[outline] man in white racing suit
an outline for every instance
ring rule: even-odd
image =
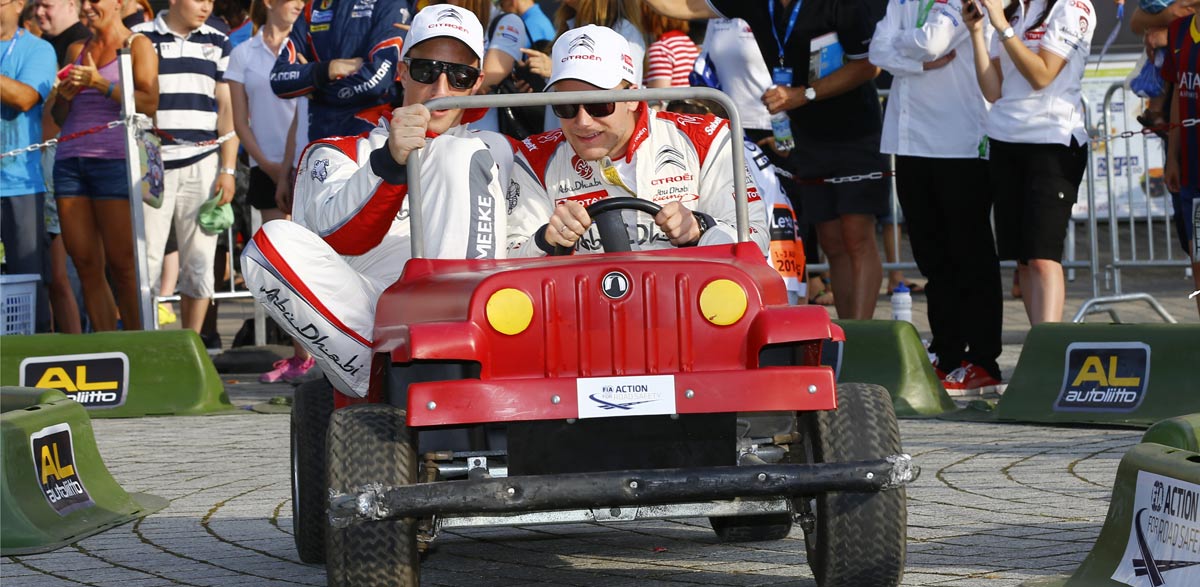
[[[452,5],[433,5],[416,15],[401,54],[400,81],[405,90],[404,104],[366,135],[321,139],[308,146],[297,171],[292,222],[277,220],[264,225],[243,252],[243,271],[251,293],[286,331],[306,346],[332,384],[344,394],[362,398],[368,391],[376,303],[381,293],[397,280],[411,254],[406,165],[410,152],[424,147],[423,186],[420,202],[425,232],[422,236],[427,257],[467,259],[503,257],[507,231],[502,198],[513,156],[513,145],[500,134],[468,131],[462,110],[429,111],[421,104],[436,97],[473,95],[482,82],[483,29],[473,13]]]
[[[563,128],[527,138],[520,144],[507,194],[509,257],[552,254],[557,247],[578,252],[597,252],[603,249],[585,207],[605,197],[633,196],[661,204],[662,210],[652,218],[643,212],[624,211],[633,250],[737,242],[731,132],[727,121],[710,115],[700,116],[651,111],[644,102],[618,102],[602,104],[553,106]],[[564,32],[552,49],[552,74],[546,90],[559,92],[631,88],[637,83],[627,41],[611,29],[590,25]],[[766,253],[769,239],[764,204],[746,170],[751,239]]]

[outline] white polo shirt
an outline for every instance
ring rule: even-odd
[[[287,132],[300,102],[299,98],[285,99],[278,98],[270,87],[269,75],[277,59],[277,52],[271,50],[264,40],[261,29],[253,38],[237,46],[231,53],[225,76],[226,81],[237,82],[244,85],[248,100],[250,125],[260,149],[270,161],[277,162],[283,159]],[[259,163],[251,158],[251,165],[256,167]],[[301,143],[297,148],[297,153],[305,147]]]
[[[1096,24],[1095,10],[1090,0],[1059,0],[1041,25],[1029,27],[1045,8],[1047,0],[1034,0],[1018,12],[1011,25],[1022,43],[1036,53],[1044,49],[1068,61],[1058,75],[1046,88],[1036,91],[1020,73],[1004,48],[999,34],[994,35],[990,48],[992,58],[999,58],[1003,77],[1001,98],[992,105],[986,124],[988,136],[1005,142],[1070,145],[1072,137],[1081,145],[1088,141],[1081,101],[1081,84]]]
[[[731,97],[741,115],[743,128],[766,130],[771,128],[770,113],[762,102],[762,96],[772,85],[771,76],[749,25],[743,19],[710,19],[704,41],[703,54],[718,76],[722,91]]]
[[[893,73],[894,79],[887,103],[881,138],[881,153],[936,158],[977,158],[979,145],[983,136],[987,107],[977,82],[969,34],[961,16],[962,0],[937,0],[930,8],[922,27],[916,27],[924,1],[890,0],[884,17],[877,25],[868,51],[871,63]],[[957,50],[956,57],[942,67],[925,72],[923,64],[948,54],[952,50]],[[993,33],[988,27],[985,34]]]

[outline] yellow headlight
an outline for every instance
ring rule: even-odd
[[[533,303],[529,296],[521,290],[510,288],[504,288],[491,295],[486,304],[486,314],[489,324],[497,331],[507,335],[516,335],[527,329],[531,322],[533,315]]]
[[[701,312],[705,318],[715,325],[722,326],[734,324],[743,317],[748,306],[747,296],[743,288],[734,281],[726,279],[717,279],[705,285],[700,294],[700,306]]]

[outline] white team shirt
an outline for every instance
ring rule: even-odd
[[[523,21],[520,16],[512,13],[506,13],[499,16],[492,37],[485,40],[485,56],[492,50],[499,51],[511,56],[518,64],[525,59],[525,55],[521,52],[521,48],[530,48],[531,44]],[[484,116],[478,121],[470,124],[471,129],[499,132],[499,123],[497,111],[493,108],[489,108]]]
[[[722,89],[735,103],[742,118],[743,129],[771,130],[770,113],[760,99],[772,84],[771,77],[749,25],[743,19],[709,19],[701,57],[707,59],[717,73]]]
[[[276,96],[270,86],[269,75],[278,55],[263,40],[261,29],[252,39],[235,47],[231,53],[225,76],[226,81],[244,84],[249,108],[249,121],[257,143],[269,161],[279,162],[283,159],[287,132],[301,100],[297,99],[282,99]],[[258,166],[258,162],[251,157],[251,166]]]
[[[1002,46],[999,33],[993,37],[990,49],[991,58],[999,58],[1003,77],[1002,97],[992,105],[986,126],[988,136],[1005,142],[1069,145],[1073,137],[1081,145],[1088,140],[1081,101],[1081,83],[1096,23],[1095,11],[1090,0],[1059,0],[1042,25],[1031,29],[1029,25],[1044,11],[1047,0],[1033,0],[1027,7],[1023,5],[1012,22],[1013,29],[1022,43],[1036,53],[1044,48],[1068,61],[1056,78],[1044,89],[1036,91],[1020,73]]]
[[[884,17],[878,24],[868,50],[871,63],[893,73],[894,80],[887,104],[881,138],[881,153],[936,158],[978,158],[978,148],[983,134],[988,105],[979,89],[972,57],[969,32],[961,18],[962,0],[935,0],[922,27],[916,27],[924,0],[890,0]],[[956,49],[956,57],[943,67],[927,71],[923,69],[924,64],[947,54]],[[992,34],[992,29],[986,28],[985,36]]]

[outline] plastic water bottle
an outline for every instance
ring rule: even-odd
[[[912,299],[910,291],[904,283],[900,283],[892,293],[891,297],[892,315],[892,320],[912,322]]]
[[[770,120],[774,136],[775,144],[775,148],[780,151],[791,151],[795,146],[789,117],[785,111],[781,111],[771,116]]]

